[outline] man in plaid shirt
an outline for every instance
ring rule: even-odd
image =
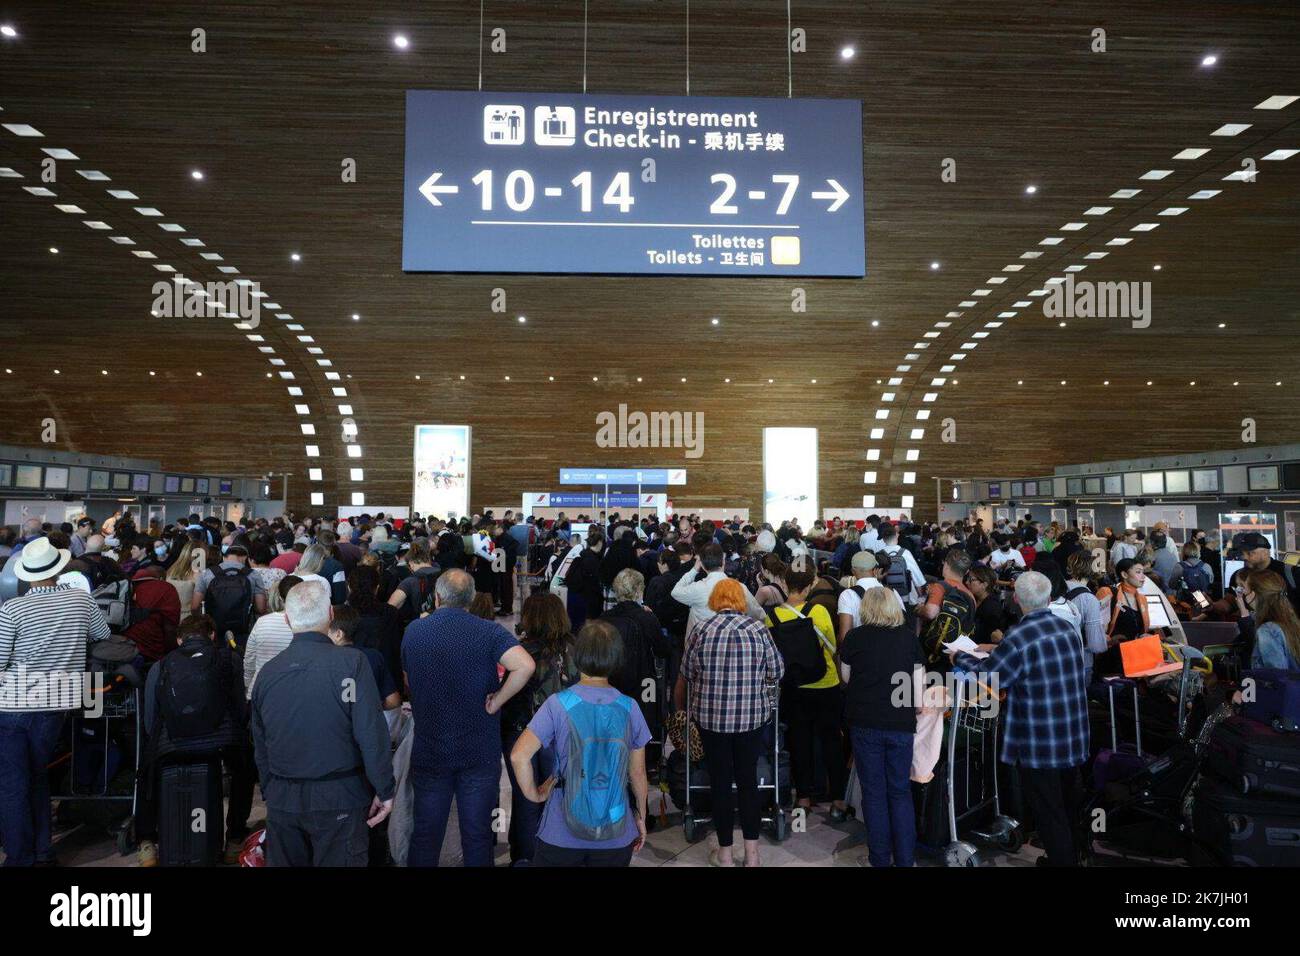
[[[996,675],[999,688],[1007,691],[1002,761],[1018,768],[1050,866],[1076,866],[1082,845],[1076,838],[1082,805],[1079,769],[1088,757],[1089,735],[1083,650],[1080,634],[1070,623],[1046,609],[1051,600],[1051,581],[1039,572],[1025,572],[1016,579],[1015,596],[1024,616],[984,660],[958,651],[953,657],[955,670]]]

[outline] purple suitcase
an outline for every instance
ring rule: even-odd
[[[1124,781],[1147,769],[1154,756],[1143,753],[1142,748],[1139,704],[1137,682],[1122,678],[1105,678],[1110,714],[1111,748],[1098,751],[1093,764],[1092,771],[1094,789],[1098,792],[1104,792],[1108,784]],[[1135,744],[1122,744],[1118,743],[1114,697],[1116,687],[1131,687],[1134,698],[1135,732]]]
[[[1244,671],[1242,676],[1243,690],[1246,690],[1246,681],[1253,681],[1253,700],[1244,701],[1242,711],[1245,717],[1272,726],[1275,730],[1287,732],[1300,731],[1300,672],[1277,669],[1253,669]]]

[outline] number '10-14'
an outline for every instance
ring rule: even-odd
[[[515,170],[507,174],[504,185],[504,199],[510,209],[520,212],[528,210],[533,204],[536,192],[534,180],[530,173],[525,170]],[[627,213],[635,202],[631,194],[630,175],[627,171],[615,174],[602,196],[602,202],[607,205],[616,206],[620,212]],[[571,184],[579,190],[582,211],[589,213],[592,209],[593,193],[592,174],[585,170],[571,180]],[[472,182],[481,188],[481,209],[489,212],[493,207],[493,171],[485,169],[472,178]],[[547,195],[560,195],[560,189],[548,186]]]

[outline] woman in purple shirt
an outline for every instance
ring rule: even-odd
[[[582,627],[575,642],[574,659],[581,676],[578,684],[547,698],[518,739],[510,756],[519,790],[528,801],[545,804],[532,864],[538,866],[622,867],[630,864],[632,856],[644,845],[648,792],[644,746],[652,738],[637,703],[610,686],[609,675],[618,671],[622,658],[622,638],[610,623],[595,619]],[[571,713],[581,722],[592,718],[622,726],[627,757],[623,777],[608,788],[613,794],[612,810],[601,829],[612,831],[610,838],[594,839],[576,832],[570,824],[572,804],[567,788],[577,788],[586,768],[570,766]],[[533,774],[533,756],[544,747],[555,751],[556,772],[538,787]],[[549,800],[558,782],[559,792]]]

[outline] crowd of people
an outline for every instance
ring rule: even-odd
[[[454,798],[464,864],[489,866],[502,812],[511,864],[626,866],[648,833],[648,785],[666,748],[700,750],[712,795],[716,866],[736,865],[733,828],[740,823],[744,866],[761,865],[759,757],[779,739],[789,751],[796,812],[846,821],[848,777],[856,772],[871,866],[911,866],[917,853],[917,813],[939,760],[945,698],[898,694],[900,674],[919,682],[926,672],[995,674],[1007,696],[1001,760],[1018,768],[1048,862],[1072,865],[1081,851],[1079,770],[1089,755],[1086,688],[1097,677],[1120,672],[1120,645],[1156,631],[1178,642],[1180,618],[1238,620],[1244,654],[1254,665],[1300,670],[1300,626],[1295,579],[1258,532],[1232,542],[1244,566],[1224,585],[1214,536],[1193,530],[1180,548],[1164,526],[1101,534],[1032,520],[916,524],[872,515],[860,526],[834,519],[810,527],[603,513],[547,520],[490,513],[459,519],[202,518],[139,529],[128,514],[53,527],[34,520],[0,534],[0,833],[9,866],[54,863],[47,775],[68,715],[82,706],[82,685],[66,678],[37,697],[15,693],[19,675],[78,675],[98,669],[130,668],[144,689],[146,746],[135,826],[142,866],[158,862],[160,768],[178,760],[217,759],[230,777],[223,856],[233,863],[244,849],[257,785],[267,806],[265,853],[269,865],[378,865],[399,839],[408,866],[438,865]],[[499,808],[503,765],[513,796]],[[519,572],[528,572],[531,593],[517,594]],[[518,614],[514,634],[497,619]]]

